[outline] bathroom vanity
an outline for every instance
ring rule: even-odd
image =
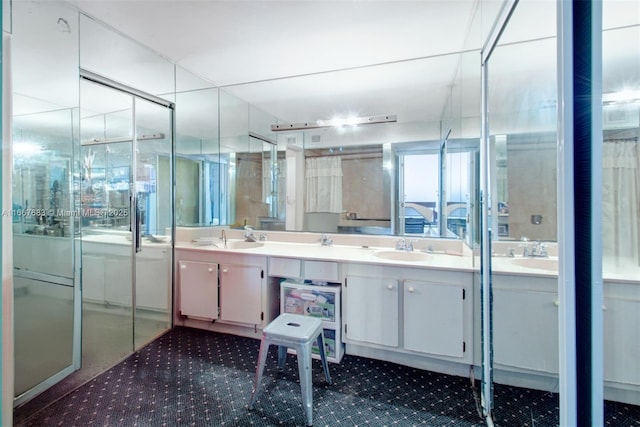
[[[83,301],[98,304],[131,307],[132,303],[131,280],[131,241],[127,239],[129,233],[119,233],[115,234],[88,234],[82,237],[82,265]],[[169,241],[158,242],[142,241],[142,249],[136,256],[136,285],[135,290],[136,308],[164,313],[169,311],[171,292],[171,245]]]
[[[276,241],[272,232],[266,242],[241,242],[241,236],[229,229],[226,243],[220,238],[194,237],[177,241],[175,253],[176,281],[175,324],[259,338],[262,330],[279,312],[280,282],[290,279],[320,283],[336,283],[341,285],[342,303],[341,340],[345,343],[346,353],[372,357],[436,371],[466,375],[474,363],[473,284],[470,252],[463,255],[463,244],[459,241],[446,241],[448,253],[427,253],[418,246],[415,251],[395,251],[389,244],[397,239],[368,236],[334,236],[335,239],[354,239],[322,247],[318,234],[298,232],[299,241]],[[295,234],[283,232],[283,238],[292,238]]]
[[[342,303],[340,335],[347,354],[380,359],[418,368],[460,376],[481,375],[480,290],[473,268],[474,256],[460,240],[414,240],[414,251],[396,251],[397,237],[381,236],[333,235],[333,245],[322,246],[320,233],[269,233],[268,241],[242,242],[242,231],[228,230],[226,242],[218,237],[220,232],[208,230],[209,236],[178,232],[175,253],[175,279],[174,324],[260,338],[262,329],[280,313],[280,283],[285,280],[340,284]],[[503,255],[493,259],[493,345],[495,380],[500,383],[557,392],[558,382],[558,321],[557,260],[554,256],[537,258]],[[604,328],[605,346],[605,398],[637,404],[640,394],[640,368],[633,361],[640,358],[638,343],[621,342],[620,336],[633,336],[631,328],[640,323],[640,287],[638,283],[609,280],[605,284]]]

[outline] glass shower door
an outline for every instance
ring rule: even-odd
[[[134,240],[132,236],[132,217],[131,213],[133,180],[132,162],[134,154],[132,131],[134,123],[134,104],[132,95],[82,80],[81,89],[81,139],[80,159],[82,170],[80,191],[82,246],[82,372],[90,378],[132,353],[133,321],[133,262]]]
[[[119,89],[83,80],[81,88],[81,159],[84,173],[81,188],[82,228],[83,302],[83,370],[90,376],[114,364],[170,327],[170,279],[171,275],[169,230],[172,224],[171,193],[171,164],[172,110]]]
[[[170,328],[171,322],[171,285],[171,244],[170,240],[173,214],[172,199],[172,109],[138,97],[134,97],[136,130],[135,155],[135,201],[138,213],[139,245],[135,251],[134,316],[134,345],[136,349],[146,344],[152,339]]]

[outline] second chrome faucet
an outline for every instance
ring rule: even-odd
[[[413,242],[405,238],[401,238],[396,244],[396,250],[407,251],[414,251]]]

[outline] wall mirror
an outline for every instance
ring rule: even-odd
[[[490,216],[493,239],[508,240],[528,239],[546,241],[557,241],[557,209],[556,92],[556,42],[554,22],[539,26],[524,41],[517,29],[524,24],[521,20],[529,19],[528,9],[520,8],[521,4],[492,54],[489,66],[488,88],[490,131],[490,168],[492,175]],[[521,88],[515,93],[510,90],[513,86]]]
[[[492,182],[491,212],[497,212],[491,219],[494,238],[505,240],[528,240],[557,241],[557,211],[556,76],[556,50],[555,21],[547,19],[533,19],[541,14],[550,14],[549,9],[527,2],[520,3],[490,60],[488,89],[491,147],[491,168],[495,178]],[[603,63],[602,91],[603,95],[603,220],[605,259],[624,253],[638,259],[637,245],[628,236],[637,234],[637,179],[626,175],[627,165],[638,165],[637,144],[640,129],[638,39],[637,15],[629,14],[623,3],[612,2],[604,8],[602,41]],[[533,21],[540,23],[534,28],[526,24]]]
[[[466,76],[459,70],[465,62],[461,58],[478,57],[472,54],[451,55],[230,86],[221,89],[220,115],[221,153],[228,150],[235,158],[235,178],[229,188],[231,226],[249,225],[266,230],[277,230],[424,236],[458,238],[466,238],[469,219],[468,210],[472,204],[471,170],[475,169],[479,130],[477,117],[469,123],[444,126],[443,116],[460,118],[458,107],[451,107],[452,87],[470,83],[461,77],[452,83],[450,75]],[[377,121],[381,123],[353,124],[354,120]],[[478,73],[468,73],[469,80]]]

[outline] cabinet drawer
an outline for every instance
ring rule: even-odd
[[[268,274],[271,276],[278,277],[297,278],[301,278],[301,260],[286,258],[269,257]]]
[[[311,280],[318,280],[332,282],[341,282],[339,275],[337,262],[315,261],[304,261],[304,278]]]

